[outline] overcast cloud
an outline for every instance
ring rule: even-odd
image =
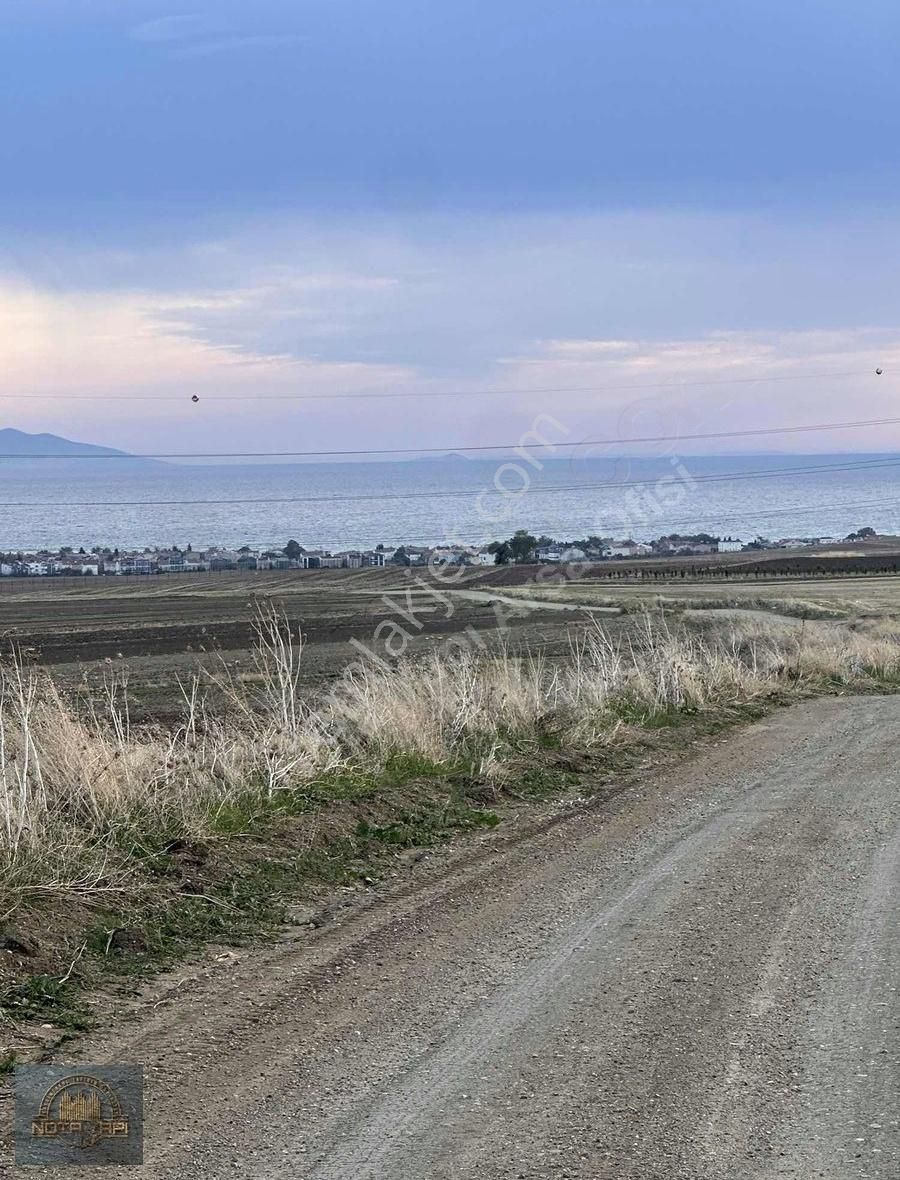
[[[900,18],[892,4],[667,4],[661,0],[459,3],[198,3],[181,12],[156,3],[9,0],[0,21],[6,70],[0,85],[0,217],[0,359],[7,424],[140,449],[232,448],[236,437],[253,447],[447,445],[515,438],[541,409],[565,417],[581,438],[618,429],[628,416],[718,427],[887,416],[900,393],[900,303],[894,278],[898,260],[898,79],[892,57]],[[383,393],[394,389],[486,393],[433,400],[276,402],[294,393]],[[804,449],[898,447],[900,432],[880,430],[805,438]],[[598,392],[492,395],[491,391],[587,387]]]

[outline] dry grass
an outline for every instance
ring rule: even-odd
[[[900,671],[900,632],[890,625],[860,627],[736,613],[676,631],[648,617],[629,640],[614,644],[599,626],[573,650],[569,662],[550,665],[537,656],[458,654],[399,664],[395,669],[357,668],[327,694],[304,701],[299,686],[301,643],[274,613],[260,619],[256,675],[251,684],[234,682],[224,670],[215,687],[228,706],[214,714],[206,708],[202,681],[183,685],[184,723],[175,730],[134,729],[128,717],[127,686],[109,680],[90,714],[76,711],[46,675],[13,662],[0,670],[0,916],[36,895],[73,896],[89,901],[118,890],[127,894],[145,851],[165,838],[215,836],[224,813],[251,798],[264,807],[296,800],[340,773],[383,773],[399,755],[449,765],[464,759],[484,777],[500,776],[513,742],[557,733],[583,749],[625,739],[632,728],[673,714],[739,705],[756,697],[837,682],[864,687],[896,680]]]

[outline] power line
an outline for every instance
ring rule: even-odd
[[[483,495],[493,496],[509,494],[492,487],[462,489],[374,494],[370,493],[346,496],[270,497],[187,499],[96,501],[41,501],[33,500],[0,502],[0,507],[93,507],[194,506],[270,504],[340,503],[426,499],[444,499]],[[800,476],[822,472],[838,472],[893,467],[900,463],[899,458],[866,460],[845,463],[741,472],[728,474],[691,476],[685,481],[693,484],[727,482],[739,480],[779,478],[783,476]],[[528,495],[535,496],[566,491],[618,490],[633,487],[645,487],[657,481],[646,479],[593,484],[587,483],[537,485],[528,490]]]
[[[220,402],[340,400],[350,399],[375,400],[398,398],[411,398],[521,396],[549,394],[623,392],[653,389],[676,389],[773,382],[844,379],[864,375],[860,369],[834,372],[726,378],[712,378],[703,380],[658,382],[597,386],[580,386],[545,388],[517,388],[462,390],[401,390],[360,392],[276,394],[254,393],[235,395],[207,394],[201,395],[113,394],[75,394],[66,396],[65,401],[149,401],[156,402],[215,401]],[[0,399],[58,400],[59,393],[0,393]],[[873,374],[881,376],[883,369],[878,367]]]
[[[737,430],[601,439],[549,443],[544,441],[457,446],[291,451],[106,453],[96,454],[0,453],[0,460],[75,460],[102,461],[194,459],[297,458],[443,454],[449,455],[468,453],[549,449],[553,450],[595,446],[607,446],[752,437],[875,427],[900,424],[900,417]]]

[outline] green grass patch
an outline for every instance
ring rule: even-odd
[[[640,728],[651,730],[678,727],[688,724],[698,714],[698,710],[692,706],[681,705],[653,706],[642,700],[626,694],[611,701],[609,705],[609,712],[612,718]]]
[[[453,833],[495,827],[500,817],[470,795],[465,765],[455,766],[456,779],[435,776],[446,769],[417,756],[396,756],[375,774],[345,774],[321,779],[304,795],[301,807],[288,791],[262,802],[250,796],[218,811],[220,821],[210,841],[189,840],[166,831],[168,842],[132,838],[127,842],[133,856],[141,850],[145,883],[127,907],[95,912],[90,924],[71,935],[77,962],[66,980],[43,972],[9,989],[0,998],[0,1008],[16,1022],[39,1020],[69,1030],[88,1029],[92,1019],[83,1002],[84,994],[102,980],[118,980],[128,989],[139,979],[166,969],[208,944],[241,945],[271,936],[288,921],[290,906],[316,886],[333,888],[379,877],[402,849],[435,846]],[[303,812],[333,808],[341,820],[333,834],[311,839],[303,825]]]
[[[40,973],[11,988],[3,996],[0,1005],[14,1020],[30,1020],[52,1023],[62,1028],[75,1031],[85,1030],[91,1026],[89,1015],[81,997],[78,982],[72,978],[66,980]]]

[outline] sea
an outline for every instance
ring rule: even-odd
[[[590,536],[649,539],[672,533],[704,532],[736,538],[839,537],[866,525],[881,533],[900,534],[900,455],[865,454],[685,456],[553,455],[531,453],[474,458],[451,456],[407,461],[202,465],[120,460],[3,460],[0,466],[0,550],[6,552],[68,546],[138,548],[149,546],[282,546],[291,538],[307,548],[339,549],[404,544],[479,544],[510,535],[516,528],[569,541]]]

